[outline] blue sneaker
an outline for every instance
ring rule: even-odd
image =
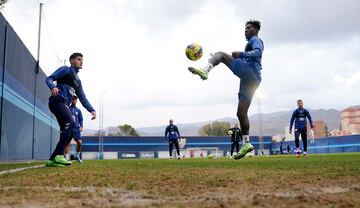
[[[79,162],[77,163],[83,163],[83,161],[80,157],[80,156],[74,158]]]

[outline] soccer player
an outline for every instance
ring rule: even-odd
[[[75,122],[75,124],[73,130],[73,137],[77,145],[76,144],[76,149],[75,158],[79,163],[83,163],[83,162],[80,156],[81,149],[82,145],[82,141],[81,132],[83,129],[83,120],[82,113],[80,109],[76,107],[77,102],[77,98],[78,99],[76,95],[74,95],[71,102],[70,109]],[[70,151],[70,141],[65,150],[65,154],[68,155]]]
[[[295,153],[296,151],[296,156],[299,157],[301,153],[301,151],[299,148],[300,144],[299,143],[299,137],[301,134],[301,136],[303,143],[303,147],[304,151],[303,152],[303,156],[306,157],[307,155],[307,119],[309,120],[311,129],[312,131],[314,127],[312,119],[310,114],[309,111],[304,108],[303,107],[303,102],[300,98],[299,100],[298,98],[297,103],[298,108],[293,112],[290,122],[290,126],[289,133],[292,134],[292,127],[295,120],[295,142],[296,148]]]
[[[200,68],[188,67],[189,71],[200,76],[201,79],[206,80],[210,71],[217,65],[221,63],[225,64],[236,76],[240,78],[240,89],[238,95],[238,103],[237,116],[239,120],[243,136],[245,143],[240,151],[233,159],[239,159],[245,156],[249,152],[251,152],[254,148],[249,142],[249,132],[250,126],[248,116],[248,110],[252,100],[253,96],[261,81],[261,71],[262,67],[261,62],[264,45],[262,40],[257,36],[261,26],[261,24],[258,20],[248,20],[245,25],[245,36],[248,42],[244,52],[234,51],[232,55],[222,52],[218,52],[212,55],[207,64],[204,68]]]
[[[173,124],[173,119],[171,119],[169,120],[169,124],[166,128],[165,133],[165,139],[168,139],[169,145],[169,151],[170,159],[172,159],[172,155],[173,145],[175,145],[179,161],[181,159],[180,157],[180,153],[178,139],[180,138],[180,134],[176,125]]]
[[[82,67],[83,61],[83,55],[80,53],[73,53],[69,59],[71,66],[63,66],[58,69],[46,79],[46,83],[51,90],[51,95],[49,98],[49,107],[50,111],[54,114],[59,124],[60,128],[60,138],[57,144],[55,149],[46,163],[46,166],[51,167],[60,167],[66,165],[71,165],[71,161],[69,161],[65,158],[64,153],[65,148],[70,141],[73,136],[73,129],[75,125],[75,122],[70,109],[70,105],[73,95],[76,94],[83,106],[91,113],[92,117],[91,120],[96,119],[96,112],[87,99],[83,90],[81,82],[77,74]],[[54,83],[56,80],[56,84]]]
[[[231,153],[230,157],[231,159],[233,155],[233,151],[236,146],[236,153],[238,153],[240,148],[239,147],[239,143],[241,139],[242,141],[242,134],[238,123],[236,123],[234,127],[229,129],[228,132],[231,132]]]

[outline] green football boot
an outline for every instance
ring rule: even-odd
[[[72,164],[70,160],[69,162],[64,156],[65,155],[58,155],[54,158],[54,162],[59,164],[66,165],[70,165]]]
[[[202,69],[197,69],[192,67],[188,67],[188,69],[191,73],[199,75],[202,80],[207,80],[208,76],[208,72]]]
[[[248,153],[254,150],[253,144],[252,146],[250,143],[245,143],[240,150],[234,157],[235,160],[241,159],[242,158]]]
[[[45,167],[64,167],[64,165],[63,164],[55,163],[55,162],[51,160],[47,160],[49,161],[46,161],[45,165],[47,166]]]

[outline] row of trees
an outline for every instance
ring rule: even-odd
[[[232,128],[231,127],[231,124],[227,122],[220,122],[216,121],[212,123],[204,125],[199,131],[199,134],[202,136],[226,136],[227,134],[228,129]]]
[[[130,125],[128,124],[123,124],[125,125],[121,125],[117,126],[117,128],[115,132],[111,132],[107,135],[110,136],[140,136],[136,130]],[[95,136],[99,136],[100,135],[100,131],[96,133]],[[103,135],[105,135],[105,132],[103,132]]]
[[[118,131],[114,133],[109,133],[109,136],[139,136],[138,132],[130,125],[129,124],[125,124],[123,125],[119,125],[118,127]]]
[[[227,134],[228,129],[232,127],[231,126],[230,123],[225,122],[221,122],[215,121],[215,122],[202,126],[200,130],[199,129],[199,134],[202,136],[226,136]],[[139,136],[139,133],[132,126],[128,124],[123,124],[125,125],[121,125],[117,126],[117,131],[113,132],[111,132],[107,135],[112,136]],[[100,132],[99,132],[95,135],[99,135]]]

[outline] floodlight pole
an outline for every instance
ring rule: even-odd
[[[42,9],[43,3],[39,3],[39,18],[38,33],[38,38],[37,53],[37,62],[39,63],[40,54],[40,50],[41,36],[41,25]]]
[[[35,124],[36,118],[35,120],[36,110],[36,101],[37,83],[37,75],[39,72],[40,68],[39,63],[40,55],[40,51],[41,33],[41,26],[42,18],[41,20],[42,14],[42,9],[43,3],[39,3],[39,17],[38,34],[38,38],[37,53],[37,57],[35,69],[34,86],[34,97],[33,101],[34,105],[33,114],[33,135],[32,140],[33,138],[32,153],[32,158],[35,159],[34,150],[36,141],[35,134]]]
[[[101,91],[103,92],[100,92],[99,107],[99,139],[99,154],[98,159],[103,159],[103,139],[104,135],[103,124],[103,98],[105,91]]]
[[[261,99],[259,96],[258,100],[259,114],[259,128],[260,132],[259,139],[259,146],[260,152],[262,155],[264,147],[263,139],[262,124],[261,106],[262,102],[261,104]]]

